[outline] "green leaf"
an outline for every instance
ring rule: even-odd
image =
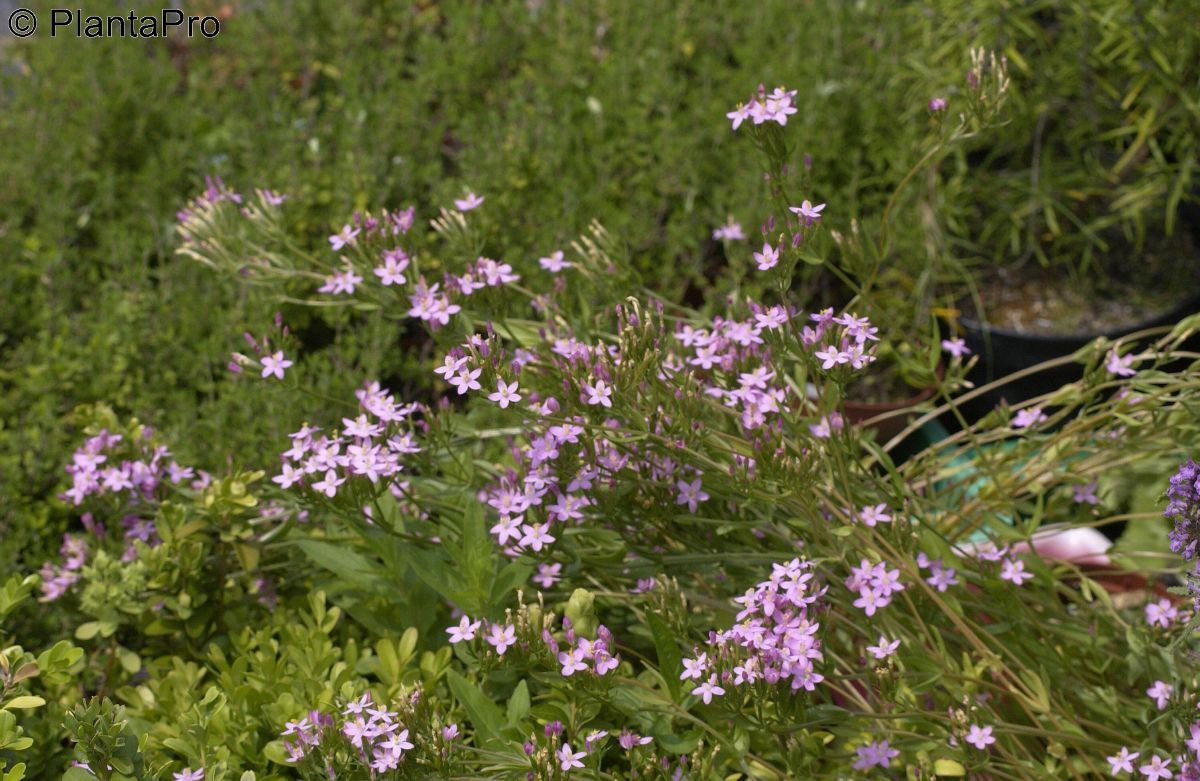
[[[45,705],[46,701],[42,697],[33,695],[19,696],[8,702],[2,707],[6,710],[13,709],[32,709]]]
[[[934,774],[940,776],[945,776],[960,777],[965,775],[965,767],[956,761],[948,759],[936,759],[934,765]]]
[[[482,508],[477,502],[472,502],[464,512],[462,534],[457,562],[464,574],[464,578],[469,588],[481,592],[481,597],[486,595],[485,586],[490,583],[493,567],[492,556],[496,548],[488,533]]]
[[[532,571],[532,566],[526,563],[513,561],[502,567],[493,584],[489,601],[489,606],[502,606],[506,601],[507,596],[518,588],[526,583]]]
[[[526,680],[521,680],[508,700],[506,714],[506,723],[510,726],[515,726],[528,715],[531,707],[531,700]]]
[[[16,763],[13,767],[6,771],[2,777],[2,781],[20,781],[25,777],[24,774],[26,767],[25,763]]]
[[[573,592],[564,611],[564,616],[570,620],[573,629],[578,634],[585,637],[592,637],[598,627],[598,620],[595,607],[595,595],[586,589],[576,588]]]
[[[96,621],[91,621],[80,625],[75,632],[75,637],[80,640],[89,640],[95,637],[100,631],[100,623]]]
[[[346,583],[369,590],[378,585],[377,568],[368,558],[343,545],[341,546],[319,540],[303,539],[295,543],[310,559],[323,568],[336,575]]]
[[[476,615],[481,611],[481,604],[467,593],[455,567],[439,553],[434,551],[413,549],[409,551],[407,558],[414,571],[420,579],[440,596],[449,601],[469,614]]]
[[[121,648],[117,653],[122,668],[131,675],[136,674],[141,668],[141,660],[138,654],[128,649]]]
[[[497,705],[475,685],[468,681],[453,669],[447,671],[447,681],[452,692],[466,710],[477,734],[487,740],[498,739],[503,725],[503,718]]]
[[[679,677],[682,667],[681,662],[682,656],[674,635],[664,621],[657,615],[653,613],[646,613],[646,619],[652,634],[658,658],[660,672],[666,683],[673,699],[678,701],[680,694],[680,684]]]
[[[263,749],[263,755],[272,763],[291,766],[289,762],[289,756],[281,740],[276,740],[268,743]]]

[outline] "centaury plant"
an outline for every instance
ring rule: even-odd
[[[411,208],[356,212],[318,253],[293,240],[281,215],[287,200],[266,189],[249,198],[215,179],[180,215],[181,254],[313,306],[351,307],[385,321],[422,322],[438,352],[432,370],[443,397],[409,400],[366,378],[355,400],[313,396],[312,419],[280,445],[269,488],[280,511],[232,527],[229,551],[268,549],[323,597],[307,609],[281,589],[274,620],[259,630],[215,632],[206,657],[171,671],[179,681],[172,696],[141,696],[140,708],[153,723],[142,750],[154,761],[181,767],[175,778],[276,777],[411,778],[840,778],[855,774],[1079,779],[1126,772],[1156,778],[1198,777],[1193,621],[1167,593],[1117,600],[1103,585],[1133,557],[1110,546],[1095,528],[1135,521],[1167,541],[1160,510],[1132,510],[1119,478],[1132,470],[1157,470],[1160,484],[1197,441],[1193,392],[1200,375],[1184,345],[1197,322],[1116,344],[1099,342],[1066,359],[1086,365],[1085,378],[1017,409],[1002,407],[974,423],[957,412],[966,352],[954,339],[925,347],[943,400],[904,434],[941,415],[958,416],[961,430],[902,462],[895,446],[845,416],[846,387],[872,370],[884,335],[868,316],[874,267],[839,269],[859,292],[847,307],[802,311],[792,299],[796,263],[820,243],[822,204],[791,202],[787,241],[768,242],[752,261],[768,279],[761,295],[732,294],[719,312],[702,315],[641,289],[621,239],[596,224],[568,248],[547,245],[540,260],[491,258],[481,225],[504,198],[468,191],[425,224]],[[290,370],[294,357],[273,336],[232,357],[229,370],[305,393]],[[734,110],[731,120],[754,126],[769,156],[790,115],[789,91],[779,87]],[[111,481],[99,463],[75,464],[74,486],[85,495]],[[1177,479],[1169,516],[1190,515],[1194,470]],[[165,737],[171,711],[192,714],[190,738]],[[185,682],[206,675],[221,682],[197,703]],[[208,732],[205,707],[240,719]],[[238,578],[258,577],[262,560],[242,558]],[[335,632],[325,598],[353,620]],[[288,632],[288,616],[306,615],[307,637]],[[1181,531],[1171,542],[1191,554]]]

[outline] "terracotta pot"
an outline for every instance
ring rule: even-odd
[[[874,403],[848,401],[844,402],[845,416],[851,424],[860,425],[869,420],[883,414],[912,408],[932,398],[935,392],[935,388],[926,388],[906,400]],[[902,431],[911,421],[913,413],[899,414],[871,424],[870,428],[878,433],[878,441],[886,442]]]

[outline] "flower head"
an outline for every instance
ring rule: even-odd
[[[886,739],[860,746],[855,749],[857,757],[852,767],[857,770],[867,770],[876,766],[890,768],[890,760],[900,755],[898,750],[890,748]]]
[[[573,752],[569,743],[564,743],[556,754],[560,764],[560,769],[564,772],[568,772],[574,768],[581,768],[585,766],[581,760],[586,756],[586,752]]]
[[[1159,781],[1159,779],[1171,779],[1173,774],[1168,767],[1171,761],[1170,757],[1164,760],[1155,755],[1150,758],[1149,763],[1139,766],[1139,771],[1150,781]]]
[[[515,381],[510,384],[506,384],[501,378],[498,382],[497,391],[488,395],[488,399],[497,403],[500,408],[507,408],[509,404],[521,401],[522,396],[516,393],[518,389],[518,382]]]
[[[472,192],[468,192],[464,198],[454,200],[455,207],[461,212],[471,211],[484,203],[485,198],[478,196]]]
[[[868,646],[866,650],[872,654],[877,659],[881,660],[889,657],[896,651],[902,641],[898,639],[889,642],[885,635],[880,635],[877,646]]]
[[[753,257],[759,270],[764,271],[769,270],[778,264],[779,258],[779,249],[772,247],[769,243],[764,243],[762,251],[753,253]]]
[[[987,746],[996,742],[996,738],[992,735],[993,727],[989,726],[980,727],[979,725],[971,725],[965,740],[980,750],[986,750]]]
[[[725,689],[717,685],[716,675],[712,674],[708,680],[691,690],[691,694],[700,696],[705,704],[710,704],[714,696],[720,696],[726,694]]]
[[[1154,699],[1158,710],[1164,710],[1168,704],[1169,700],[1173,693],[1173,686],[1161,680],[1157,680],[1146,692],[1146,695]]]
[[[810,201],[804,200],[799,207],[790,207],[788,209],[804,220],[805,226],[809,227],[815,222],[820,220],[822,216],[821,213],[825,208],[826,204],[813,205]]]
[[[1118,355],[1116,348],[1112,348],[1107,356],[1105,367],[1107,372],[1113,376],[1122,377],[1128,377],[1136,375],[1136,371],[1133,367],[1135,360],[1135,356],[1131,354],[1123,356]]]
[[[261,374],[262,378],[273,376],[281,380],[284,378],[284,371],[293,365],[292,361],[285,358],[283,351],[276,351],[275,353],[263,357],[261,362],[263,367]]]
[[[1134,773],[1132,762],[1140,756],[1140,752],[1130,752],[1127,747],[1122,747],[1118,754],[1106,758],[1111,766],[1111,775],[1115,776],[1122,772]]]
[[[1036,407],[1019,410],[1012,420],[1012,424],[1013,428],[1023,428],[1030,427],[1045,422],[1049,419],[1040,408]]]
[[[560,250],[556,250],[547,256],[539,258],[539,265],[544,269],[552,273],[558,273],[567,268],[571,267],[573,264],[564,260],[564,253]]]

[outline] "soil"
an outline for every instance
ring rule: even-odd
[[[1200,262],[1194,237],[1188,230],[1178,230],[1175,236],[1164,238],[1138,252],[1126,247],[1124,252],[1114,251],[1098,261],[1098,268],[1079,280],[1072,280],[1053,270],[1038,267],[1015,270],[999,268],[984,278],[980,290],[987,319],[992,326],[1031,335],[1055,335],[1110,332],[1152,318],[1167,311],[1200,288]],[[962,306],[963,313],[975,312],[974,304],[967,303]]]
[[[874,363],[865,372],[846,387],[846,401],[871,404],[894,403],[903,402],[919,394],[928,387],[915,385],[905,379],[896,364],[885,359]]]

